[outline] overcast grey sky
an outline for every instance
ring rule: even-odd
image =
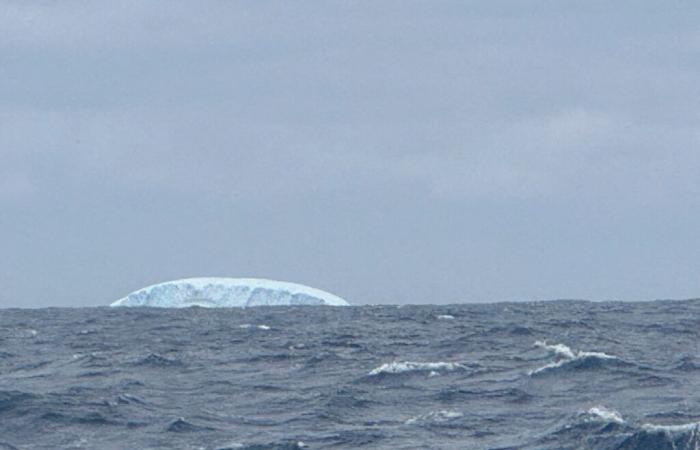
[[[0,307],[103,305],[147,284],[190,276],[254,276],[297,282],[325,289],[356,303],[435,303],[561,298],[628,299],[700,297],[700,3],[688,1],[428,1],[318,2],[126,1],[0,1]]]

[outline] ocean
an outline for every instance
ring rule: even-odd
[[[267,307],[240,309],[65,308],[0,310],[0,449],[332,449],[353,448],[398,449],[700,449],[700,301],[661,301],[648,303],[555,301],[437,306]]]

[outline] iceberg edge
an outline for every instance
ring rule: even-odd
[[[148,307],[181,308],[194,306],[207,307],[241,307],[264,306],[313,305],[350,306],[346,300],[322,290],[295,283],[253,278],[223,278],[210,277],[206,278],[188,278],[164,282],[142,288],[112,303],[110,307]]]

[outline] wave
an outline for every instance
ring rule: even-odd
[[[533,399],[532,395],[520,389],[512,388],[490,390],[478,389],[461,389],[447,388],[435,394],[434,398],[441,403],[456,403],[471,402],[486,399],[495,399],[509,403],[525,403]]]
[[[210,427],[199,425],[194,424],[181,417],[168,424],[167,431],[170,432],[184,433],[193,432],[210,431],[215,429]]]
[[[228,443],[223,446],[214,447],[218,450],[299,450],[308,448],[307,444],[301,441],[296,441],[290,440],[288,441],[260,444],[247,444],[249,445],[237,442]]]
[[[91,352],[86,354],[73,354],[72,357],[71,364],[75,363],[81,365],[82,367],[95,368],[103,368],[112,366],[112,361],[106,355],[101,352]]]
[[[700,370],[700,363],[694,358],[689,356],[685,356],[679,360],[675,366],[675,370],[681,371],[685,371],[687,372]]]
[[[432,375],[436,375],[442,372],[447,372],[463,370],[468,370],[468,367],[460,363],[452,362],[415,362],[405,361],[403,362],[395,361],[390,363],[385,363],[369,372],[369,376],[375,376],[383,374],[398,374],[416,372],[428,372]]]
[[[463,417],[463,414],[461,412],[449,410],[441,410],[437,411],[432,411],[426,414],[423,414],[409,419],[404,422],[406,425],[421,424],[432,424],[449,422]]]
[[[34,329],[28,328],[0,328],[0,338],[19,339],[28,339],[36,337],[38,335],[38,331]]]
[[[646,423],[639,425],[626,421],[618,411],[602,406],[595,406],[580,415],[572,422],[567,423],[552,434],[543,438],[539,443],[556,441],[561,448],[620,450],[697,450],[700,446],[700,422],[693,422],[675,425],[663,425]]]
[[[271,328],[270,326],[263,324],[258,325],[254,325],[246,323],[247,324],[243,324],[239,325],[239,328],[243,329],[247,329],[256,328],[262,330],[270,330]]]
[[[216,447],[216,450],[236,450],[243,449],[245,448],[245,444],[235,441],[234,442],[230,442]]]
[[[42,414],[39,419],[47,421],[70,426],[90,425],[92,426],[121,425],[121,423],[108,417],[101,413],[96,411],[72,411],[52,410]]]
[[[341,389],[334,393],[324,402],[324,406],[328,409],[333,411],[334,414],[344,415],[349,411],[361,409],[364,410],[377,404],[375,401],[364,398],[349,390]]]
[[[438,315],[437,318],[439,320],[454,320],[455,318],[454,316],[447,314],[443,314],[445,315]]]
[[[120,404],[131,404],[146,405],[146,402],[142,399],[134,395],[123,393],[125,394],[119,394],[117,397],[117,403]]]
[[[587,414],[595,418],[597,418],[607,422],[622,424],[625,422],[620,413],[615,410],[607,408],[603,406],[598,406],[590,408],[587,412]]]
[[[601,352],[575,351],[563,344],[548,344],[542,341],[536,341],[534,345],[536,347],[545,349],[555,356],[556,360],[544,366],[530,371],[528,374],[532,376],[544,373],[550,371],[565,368],[571,368],[582,369],[591,368],[603,365],[607,363],[624,363],[621,359],[616,356],[611,355]]]
[[[138,360],[133,363],[134,366],[145,367],[167,367],[182,366],[183,362],[178,359],[172,359],[162,355],[156,353],[152,353]]]
[[[25,408],[28,403],[36,399],[36,395],[16,390],[5,391],[0,389],[0,413],[2,413],[19,408]]]

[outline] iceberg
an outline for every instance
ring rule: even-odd
[[[241,307],[264,306],[311,305],[349,306],[348,301],[324,291],[299,284],[262,279],[244,278],[190,278],[165,282],[140,289],[111,304],[112,307],[150,307],[181,308],[194,306],[207,307]]]

